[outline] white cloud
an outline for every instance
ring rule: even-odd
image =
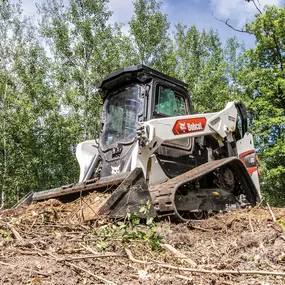
[[[244,0],[211,0],[210,5],[212,10],[215,15],[224,19],[230,19],[236,22],[239,27],[244,25],[247,21],[252,20],[257,11],[253,3],[249,3]],[[256,5],[262,10],[265,5],[273,5],[280,6],[284,4],[284,0],[255,0]]]
[[[111,11],[113,11],[113,14],[110,20],[111,23],[120,22],[118,23],[123,23],[125,24],[131,20],[131,17],[133,13],[134,8],[133,5],[133,0],[110,0],[109,4],[108,5]]]

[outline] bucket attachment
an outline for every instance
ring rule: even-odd
[[[113,218],[124,217],[128,213],[135,213],[141,218],[151,217],[155,217],[156,213],[151,203],[149,203],[149,209],[147,209],[147,214],[140,210],[147,205],[149,200],[151,202],[151,197],[141,168],[135,168],[128,176],[118,187],[113,194],[109,197],[105,203],[100,209],[98,213],[100,215],[107,215]]]
[[[147,202],[152,200],[141,168],[136,168],[133,171],[96,179],[89,180],[83,183],[77,184],[72,184],[39,192],[31,192],[15,206],[16,208],[36,202],[44,201],[50,199],[57,199],[65,203],[68,203],[73,201],[80,197],[84,197],[80,217],[85,221],[93,220],[97,218],[101,215],[113,218],[124,218],[128,212],[135,213],[141,218],[150,217],[155,217],[156,213],[151,203]],[[99,194],[89,199],[85,198],[88,193],[92,193]],[[146,212],[140,210],[147,205],[150,205]]]

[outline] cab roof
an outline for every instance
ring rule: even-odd
[[[164,74],[158,71],[146,66],[142,64],[133,66],[125,67],[115,71],[105,76],[102,81],[98,86],[101,91],[108,91],[113,90],[119,86],[131,82],[138,82],[145,83],[152,80],[153,77],[159,78],[166,81],[185,89],[189,86],[185,83],[179,80]]]

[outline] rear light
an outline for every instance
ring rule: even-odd
[[[245,165],[247,168],[252,167],[257,167],[257,155],[255,153],[251,153],[253,154],[246,155],[244,159],[245,163]]]
[[[258,161],[259,159],[257,154],[252,150],[253,151],[246,152],[240,155],[240,158],[243,163],[246,167],[250,175],[254,174],[252,173],[256,171],[257,171],[258,176],[260,176],[260,170],[258,167]]]

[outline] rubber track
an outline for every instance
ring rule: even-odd
[[[156,211],[159,217],[168,216],[175,220],[184,222],[188,220],[186,220],[180,216],[176,208],[175,203],[175,194],[177,189],[182,185],[192,181],[196,180],[209,173],[214,171],[219,168],[228,164],[241,166],[238,164],[243,164],[240,160],[235,157],[229,157],[224,159],[216,160],[212,161],[201,165],[191,170],[173,178],[164,183],[150,187],[150,192],[154,205]],[[247,172],[246,168],[243,169]]]

